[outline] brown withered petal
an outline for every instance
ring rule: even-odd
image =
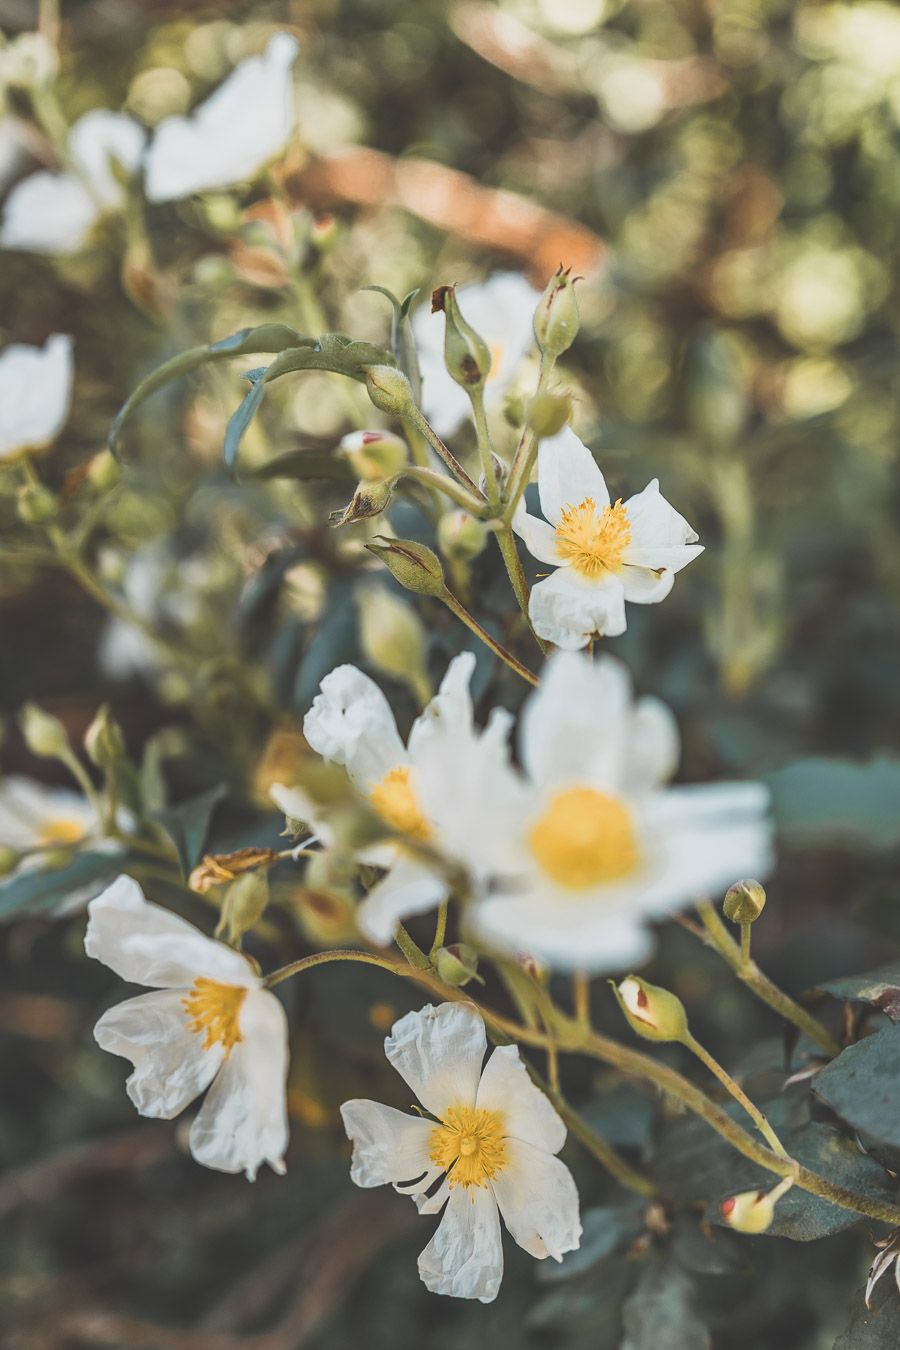
[[[200,894],[206,894],[213,886],[227,884],[239,875],[263,866],[269,866],[277,858],[277,853],[271,849],[250,846],[231,853],[216,855],[205,855],[189,876],[189,888]]]

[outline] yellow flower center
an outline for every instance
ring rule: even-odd
[[[597,580],[604,571],[615,571],[621,564],[623,555],[631,540],[631,529],[626,510],[620,499],[614,505],[605,507],[599,514],[593,497],[586,497],[580,504],[567,506],[563,511],[556,529],[556,547],[560,559],[570,561],[574,571],[591,580]]]
[[[37,842],[42,846],[70,845],[79,843],[84,837],[84,827],[80,822],[67,818],[62,817],[46,819],[42,824]]]
[[[410,770],[408,766],[399,766],[389,771],[385,776],[370,792],[370,801],[373,809],[394,832],[424,842],[431,834],[431,828],[422,810],[410,781]]]
[[[203,1050],[209,1050],[217,1043],[221,1043],[227,1054],[232,1047],[243,1039],[239,1024],[239,1014],[247,993],[245,987],[222,984],[200,976],[194,983],[190,991],[181,1001],[189,1019],[189,1030],[198,1035],[204,1035]]]
[[[462,1106],[449,1108],[431,1134],[429,1151],[431,1160],[447,1172],[450,1186],[482,1187],[503,1168],[506,1162],[504,1118],[501,1112]]]
[[[529,830],[528,840],[532,853],[543,870],[558,884],[574,890],[593,886],[625,876],[634,871],[638,863],[638,849],[631,813],[621,800],[590,787],[575,787],[556,794],[543,814]]]

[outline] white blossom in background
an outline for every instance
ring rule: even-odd
[[[466,320],[484,340],[492,354],[492,366],[485,385],[485,401],[488,406],[500,402],[523,358],[533,343],[533,315],[541,294],[519,273],[497,273],[484,283],[463,287],[457,294],[458,303]],[[412,328],[417,348],[422,379],[422,410],[441,437],[451,436],[471,415],[471,405],[466,391],[451,378],[444,363],[444,319],[442,314],[432,314],[428,305],[421,305],[412,315]]]
[[[567,651],[584,647],[595,636],[618,636],[626,630],[625,602],[656,603],[668,596],[677,573],[704,550],[687,521],[662,497],[655,479],[640,493],[623,502],[612,504],[603,475],[590,451],[569,428],[541,444],[538,459],[538,480],[541,508],[546,520],[528,514],[521,502],[512,524],[533,557],[558,569],[534,586],[528,608],[537,635]]]
[[[16,118],[0,115],[0,193],[15,176],[24,157],[24,148]]]
[[[310,746],[325,759],[344,766],[355,787],[388,828],[398,836],[359,850],[358,859],[385,871],[356,912],[361,931],[374,942],[385,946],[392,940],[401,919],[432,909],[449,896],[445,869],[416,852],[402,841],[442,848],[442,816],[469,779],[496,787],[498,805],[505,800],[508,719],[501,711],[481,734],[475,729],[469,685],[475,664],[474,654],[462,653],[451,662],[437,694],[416,720],[404,745],[388,700],[373,680],[352,665],[340,666],[323,679],[320,691],[304,720],[303,731]],[[331,832],[303,791],[277,784],[272,787],[272,799],[291,818],[307,822],[321,842],[328,844]],[[418,765],[429,750],[446,759],[437,746],[453,752],[454,768],[437,788],[432,786],[426,798],[420,791]]]
[[[67,420],[71,403],[73,376],[72,337],[56,333],[48,338],[43,348],[20,344],[11,344],[0,353],[0,461],[30,451],[44,448],[56,438]]]
[[[206,1097],[190,1128],[190,1150],[196,1162],[222,1172],[243,1173],[252,1181],[263,1162],[282,1175],[288,1134],[285,1087],[288,1063],[288,1032],[284,1009],[241,953],[208,937],[185,920],[146,900],[136,881],[122,875],[90,905],[85,944],[86,953],[106,965],[128,983],[149,986],[151,991],[111,1007],[99,1020],[93,1033],[101,1048],[131,1061],[135,1069],[125,1084],[128,1095],[142,1116],[171,1120],[205,1091]]]
[[[486,1042],[484,1023],[472,1004],[448,1003],[409,1013],[395,1023],[384,1047],[388,1058],[428,1114],[411,1115],[370,1100],[351,1100],[340,1108],[345,1128],[353,1144],[351,1179],[362,1188],[392,1184],[398,1192],[411,1196],[421,1214],[444,1212],[439,1227],[417,1261],[420,1275],[430,1292],[490,1302],[496,1298],[504,1272],[500,1217],[519,1246],[537,1259],[560,1258],[579,1247],[581,1235],[578,1193],[569,1169],[557,1157],[566,1139],[566,1127],[546,1096],[532,1082],[515,1046],[497,1047],[484,1065]]]
[[[299,49],[296,39],[283,32],[272,38],[263,55],[250,57],[240,63],[222,85],[189,116],[170,116],[158,125],[146,158],[145,188],[148,201],[163,202],[251,180],[269,163],[283,152],[294,133],[297,117],[291,70]]]
[[[201,553],[179,558],[164,539],[146,544],[130,559],[120,584],[128,610],[145,623],[163,631],[172,624],[187,630],[197,624],[202,616],[204,595],[213,580],[213,565],[208,555]],[[164,665],[159,649],[143,630],[120,618],[111,617],[101,634],[98,651],[98,663],[104,673],[116,679],[139,675],[149,678]]]
[[[637,965],[649,955],[653,943],[645,923],[730,884],[737,875],[765,876],[772,864],[772,828],[767,816],[768,792],[760,785],[742,782],[666,788],[679,758],[679,737],[670,711],[656,699],[634,700],[627,670],[612,656],[593,661],[579,653],[556,653],[545,665],[541,686],[527,700],[519,724],[518,749],[525,776],[527,799],[516,813],[493,811],[494,789],[482,791],[477,779],[455,796],[455,816],[443,822],[451,849],[467,848],[472,868],[494,878],[466,912],[470,934],[490,948],[512,956],[525,951],[555,969],[599,973]],[[419,765],[424,794],[447,773],[447,764],[436,754]],[[481,841],[492,832],[506,834],[505,860],[495,837],[489,856],[480,857]]]
[[[114,164],[128,176],[135,174],[145,145],[145,131],[131,116],[97,108],[83,115],[70,129],[68,150],[71,167],[63,172],[40,171],[25,178],[13,188],[6,201],[0,226],[0,247],[60,255],[75,253],[84,246],[99,218],[124,207],[126,190],[114,174]]]

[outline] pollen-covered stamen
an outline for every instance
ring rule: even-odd
[[[398,833],[420,841],[425,841],[431,835],[431,827],[422,810],[410,780],[410,766],[400,766],[390,770],[385,776],[370,792],[369,797],[372,808],[390,828]]]
[[[203,1049],[208,1050],[220,1042],[227,1053],[243,1039],[239,1023],[239,1014],[247,993],[245,987],[222,984],[204,977],[199,977],[195,981],[190,991],[181,1001],[189,1020],[189,1029],[195,1034],[204,1036]]]
[[[505,1124],[502,1112],[463,1106],[449,1108],[443,1116],[441,1124],[432,1131],[429,1150],[431,1161],[448,1173],[449,1186],[482,1187],[503,1168],[506,1162]]]
[[[539,865],[558,884],[574,890],[586,888],[626,876],[636,869],[639,859],[637,840],[631,812],[623,801],[593,788],[574,787],[555,794],[544,812],[532,826],[528,835],[528,843]]]
[[[85,832],[83,824],[79,822],[68,818],[61,817],[47,819],[41,823],[38,842],[42,847],[62,846],[79,843],[83,839]]]
[[[567,505],[563,511],[556,529],[556,547],[560,560],[569,561],[574,571],[591,580],[596,580],[606,571],[616,571],[621,566],[624,553],[631,540],[631,528],[626,509],[620,500],[598,512],[594,498],[587,497],[577,505]]]

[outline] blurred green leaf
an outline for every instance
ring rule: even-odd
[[[851,1127],[863,1134],[874,1143],[900,1148],[900,1104],[898,1100],[898,1084],[900,1080],[900,1027],[888,1027],[847,1048],[818,1074],[813,1084],[813,1093]]]
[[[893,1278],[888,1274],[877,1284],[872,1298],[873,1306],[871,1310],[866,1307],[864,1299],[864,1289],[859,1289],[854,1297],[854,1312],[848,1327],[835,1341],[833,1350],[896,1350],[900,1343],[900,1296]]]
[[[780,832],[804,841],[844,844],[873,849],[890,849],[900,844],[900,758],[882,756],[862,765],[849,760],[815,757],[798,761],[768,776],[766,780],[772,792],[772,810]]]
[[[693,1310],[691,1281],[672,1261],[653,1261],[647,1267],[623,1306],[623,1323],[626,1335],[620,1350],[709,1350],[712,1344],[709,1332]]]
[[[166,830],[177,850],[183,874],[186,878],[202,856],[214,812],[227,793],[225,785],[219,784],[177,805],[158,812],[152,817]]]
[[[351,483],[356,480],[352,468],[345,458],[331,454],[304,450],[296,450],[281,454],[252,471],[251,477],[263,479],[288,479],[302,481],[325,480],[346,483]]]
[[[643,1229],[643,1215],[647,1207],[647,1201],[634,1200],[619,1206],[602,1206],[589,1209],[582,1214],[583,1229],[580,1247],[576,1250],[565,1254],[559,1264],[546,1262],[540,1267],[539,1277],[543,1283],[554,1283],[580,1275],[598,1265],[608,1257],[632,1242]]]
[[[84,851],[74,855],[69,863],[59,868],[36,868],[19,874],[0,883],[0,921],[32,914],[47,913],[67,901],[73,902],[78,892],[85,891],[84,901],[102,890],[121,873],[128,870],[130,859],[124,852],[116,850],[102,851]]]
[[[838,999],[847,1001],[868,1003],[884,1012],[894,1021],[900,1021],[900,961],[895,961],[870,972],[827,982],[818,988]]]

